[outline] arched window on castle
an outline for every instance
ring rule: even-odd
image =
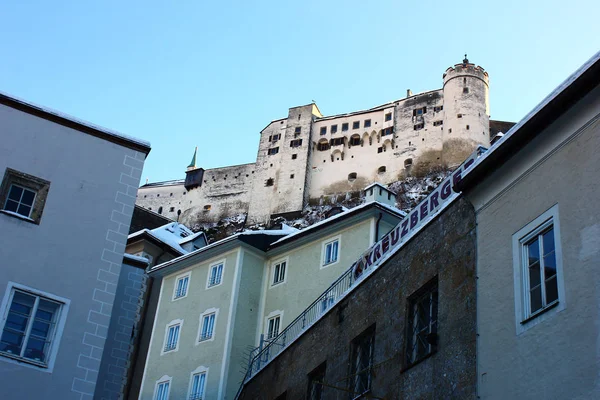
[[[162,214],[163,210],[163,208],[161,205],[158,209],[158,214]]]
[[[272,178],[270,178],[266,180],[265,185],[266,186],[273,186],[274,184],[274,179]]]
[[[355,146],[360,145],[361,139],[360,141],[360,136],[357,134],[355,134],[351,136],[349,143],[351,146]]]
[[[404,167],[407,168],[411,167],[413,162],[412,159],[413,158],[409,158],[404,161]]]
[[[378,173],[381,174],[386,172],[386,166],[380,166],[378,169]]]
[[[353,182],[355,181],[357,177],[357,173],[355,172],[353,172],[348,175],[348,180],[349,182]]]
[[[323,139],[319,141],[317,145],[317,150],[321,151],[325,151],[330,149],[330,146],[328,141],[326,140],[328,139]]]

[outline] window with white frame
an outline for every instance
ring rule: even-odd
[[[167,327],[165,338],[164,348],[163,352],[173,351],[178,349],[179,339],[181,328],[181,322],[177,321],[176,323],[175,321],[170,324]]]
[[[213,338],[215,324],[216,316],[216,312],[211,312],[213,313],[207,314],[202,316],[201,329],[199,337],[199,341],[205,341]]]
[[[38,224],[40,223],[42,213],[48,194],[50,182],[40,178],[9,168],[7,168],[4,177],[0,186],[0,211],[5,214]]]
[[[167,376],[162,376],[157,382],[155,388],[155,392],[152,400],[168,400],[170,391],[171,378]]]
[[[59,298],[45,293],[43,294],[20,285],[10,282],[5,297],[5,307],[2,311],[3,318],[1,323],[0,350],[0,355],[12,359],[29,363],[44,368],[49,368],[52,364],[55,357],[59,339],[64,325],[68,308],[68,300]]]
[[[176,279],[173,298],[174,300],[182,298],[187,296],[189,283],[190,279],[190,273],[180,276],[179,275]]]
[[[324,243],[323,250],[323,260],[322,265],[325,266],[334,263],[338,261],[339,251],[339,237],[330,241]]]
[[[272,284],[275,285],[284,282],[285,278],[286,271],[287,261],[282,261],[275,263],[273,267],[273,279]]]
[[[519,333],[565,307],[562,273],[562,255],[560,243],[560,231],[558,215],[558,205],[555,205],[515,234],[513,236],[515,280],[515,291],[521,294],[515,298],[515,306],[517,321],[517,332]]]
[[[224,264],[225,263],[221,262],[211,266],[209,274],[207,287],[217,286],[217,285],[221,284],[224,265]]]
[[[276,316],[272,318],[271,317],[268,321],[267,330],[267,339],[272,339],[276,337],[279,333],[280,323],[280,316]]]
[[[205,386],[206,380],[206,372],[200,372],[198,373],[193,373],[192,376],[190,386],[190,391],[189,400],[200,400],[204,399]]]

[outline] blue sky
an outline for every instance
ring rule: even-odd
[[[154,181],[183,178],[195,146],[199,146],[198,165],[207,168],[254,162],[260,130],[272,120],[287,116],[287,108],[315,101],[325,115],[359,110],[404,97],[408,88],[415,92],[441,88],[444,69],[461,61],[466,51],[471,61],[484,67],[490,74],[490,106],[492,119],[518,121],[564,79],[600,49],[599,1],[510,0],[498,1],[335,1],[269,2],[180,0],[171,2],[147,1],[65,1],[19,0],[0,3],[0,90],[25,99],[153,143],[142,178]]]

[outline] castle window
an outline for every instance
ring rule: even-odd
[[[295,127],[295,129],[294,133],[296,134],[300,134],[301,132],[301,127]]]
[[[386,166],[380,166],[378,169],[378,173],[381,174],[386,172]]]
[[[290,179],[294,179],[294,174],[291,174],[290,177]]]
[[[144,195],[144,198],[147,198],[147,195]]]
[[[448,133],[452,133],[452,129],[450,128],[448,132]]]
[[[292,158],[291,156],[292,159],[297,159],[297,154],[292,154]]]
[[[463,88],[463,93],[465,94],[469,93],[469,89],[466,87]]]
[[[463,81],[466,85],[467,79],[466,78],[467,77],[463,78]]]
[[[270,141],[276,142],[277,141],[281,138],[281,134],[278,134],[270,136]]]
[[[266,186],[273,186],[274,184],[274,179],[272,178],[270,178],[266,180],[265,185]]]
[[[469,130],[470,128],[470,126],[468,125],[466,125],[466,129]]]
[[[393,127],[389,127],[384,129],[383,128],[381,135],[383,136],[390,135],[392,134],[394,130],[393,131]]]
[[[343,123],[342,126],[342,131],[348,131],[349,125],[348,123]]]
[[[203,209],[205,210],[203,211],[207,211],[211,210],[211,205],[205,205]]]
[[[418,108],[413,110],[413,116],[417,116],[425,114],[427,112],[427,108],[425,107],[421,107],[423,108]]]
[[[357,177],[357,173],[355,172],[353,172],[348,175],[348,181],[351,182],[355,181]]]
[[[276,148],[268,149],[268,153],[266,154],[270,155],[274,155],[278,153],[279,149],[278,147],[274,147]]]
[[[169,211],[172,212],[176,211],[175,210],[175,208],[174,207],[170,207]]]
[[[344,141],[345,137],[340,137],[342,138],[337,138],[331,139],[330,144],[332,146],[336,146],[345,144],[344,143]]]
[[[382,153],[383,151],[383,147],[379,147],[377,151],[378,153]]]
[[[360,127],[360,121],[354,121],[352,127],[352,129],[359,129]]]
[[[337,132],[337,125],[332,125],[330,129],[330,131],[332,134]]]
[[[439,121],[434,121],[433,124],[433,126],[439,126],[443,124],[443,121],[441,120],[437,120]]]
[[[158,209],[158,214],[162,214],[163,210],[163,208],[161,205]]]
[[[356,145],[360,145],[360,136],[358,135],[353,135],[350,139],[350,145],[354,146]]]
[[[321,127],[320,130],[320,135],[326,135],[327,131],[327,127]]]
[[[290,142],[290,147],[298,147],[302,145],[302,139],[295,139]]]
[[[457,114],[457,118],[462,118],[463,115],[461,114]]]
[[[384,118],[386,122],[389,121],[391,121],[392,117],[392,113],[386,113],[385,116],[385,118]]]
[[[317,145],[317,150],[322,151],[324,151],[330,149],[330,147],[329,143],[326,139],[322,139]]]
[[[369,119],[365,120],[364,121],[364,128],[372,127],[371,126],[371,120]]]
[[[407,168],[411,167],[412,165],[412,158],[409,158],[404,161],[404,167]]]
[[[435,106],[434,108],[434,112],[439,112],[443,110],[443,105],[441,106]]]
[[[160,197],[160,194],[157,194],[157,197]]]
[[[419,130],[424,128],[424,123],[421,123],[414,125],[414,130]]]
[[[173,193],[170,193],[170,197],[174,196],[173,195]]]

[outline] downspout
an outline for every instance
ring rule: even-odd
[[[376,243],[379,239],[378,240],[379,232],[379,224],[381,220],[383,215],[381,211],[380,213],[376,223],[375,234],[374,243]]]

